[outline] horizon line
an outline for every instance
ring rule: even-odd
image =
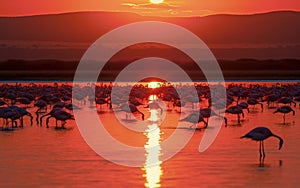
[[[96,11],[93,10],[89,11],[71,11],[52,13],[30,14],[26,15],[0,15],[0,18],[20,18],[29,17],[42,16],[61,15],[71,14],[90,13],[113,13],[118,14],[118,13],[122,14],[122,13],[126,14],[130,14],[139,16],[143,17],[162,18],[200,18],[212,16],[219,16],[221,15],[226,16],[224,15],[231,16],[245,16],[260,15],[274,13],[286,12],[295,13],[300,13],[300,11],[294,10],[278,10],[261,12],[249,13],[243,13],[245,14],[237,13],[219,13],[203,15],[180,16],[156,16],[142,15],[134,12],[124,11],[100,11],[102,10]]]

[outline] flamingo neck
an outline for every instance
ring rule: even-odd
[[[279,140],[279,150],[280,150],[283,144],[283,140],[280,136],[273,134],[272,135],[272,136],[278,138]]]

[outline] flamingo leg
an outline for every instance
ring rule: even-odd
[[[207,120],[207,122],[204,120],[203,121],[205,125],[205,128],[207,128],[208,127],[208,120]],[[208,118],[207,118],[208,119]]]
[[[237,114],[238,118],[238,124],[240,124],[240,116],[241,115]]]
[[[49,119],[53,116],[49,116],[48,118],[47,116],[46,123],[46,127],[49,128]]]
[[[35,112],[36,114],[36,118],[37,126],[39,123],[39,119],[38,121],[40,108]]]
[[[262,167],[262,141],[259,141],[259,151],[260,155],[259,162],[260,160],[259,167]]]
[[[264,164],[265,155],[264,146],[264,141],[262,141],[262,164]]]
[[[66,121],[62,121],[61,128],[65,128]]]
[[[21,118],[20,116],[20,127],[23,127],[23,121],[24,123],[23,119],[23,115]]]
[[[284,126],[285,124],[285,112],[283,117],[284,121]]]

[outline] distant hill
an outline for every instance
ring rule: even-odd
[[[221,69],[226,80],[281,80],[299,80],[300,70],[300,60],[293,59],[271,60],[239,59],[234,61],[224,60],[218,60]],[[29,61],[21,60],[8,60],[0,62],[0,80],[68,80],[72,81],[79,61],[41,60]],[[100,80],[105,81],[113,81],[122,69],[122,65],[125,62],[116,62],[108,62],[113,64],[113,69],[109,67],[103,69],[100,75]],[[201,71],[194,67],[189,65],[184,62],[178,62],[194,81],[201,80],[205,80],[205,77]]]
[[[300,12],[282,11],[261,14],[247,15],[216,15],[201,17],[187,17],[177,18],[171,17],[167,18],[163,17],[147,17],[131,13],[103,12],[85,12],[45,15],[21,17],[0,17],[0,60],[16,58],[21,59],[64,59],[68,60],[73,59],[79,59],[90,44],[107,32],[122,25],[139,21],[163,21],[180,25],[193,32],[206,42],[217,58],[228,59],[248,58],[267,59],[300,58]],[[57,43],[58,47],[62,42],[71,44],[64,48],[47,47],[49,42]],[[85,43],[80,48],[76,48],[71,45],[74,43]],[[25,43],[30,44],[30,46],[19,46]],[[42,42],[43,47],[40,46]]]

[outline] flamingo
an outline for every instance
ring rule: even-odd
[[[39,121],[38,123],[39,116],[39,112],[40,114],[42,110],[45,110],[46,113],[47,109],[47,102],[41,99],[36,102],[34,104],[35,107],[39,107],[38,108],[35,113],[36,113],[36,121],[38,125]]]
[[[274,106],[274,102],[278,100],[279,96],[280,95],[274,94],[272,94],[268,96],[267,99],[267,103],[269,108],[273,108]]]
[[[278,113],[283,113],[284,115],[283,117],[284,121],[284,125],[285,123],[285,114],[292,112],[293,112],[293,116],[295,116],[295,111],[289,106],[281,106],[283,107],[279,107],[274,113],[273,111],[274,114],[280,112]]]
[[[124,104],[120,106],[121,110],[122,111],[126,112],[126,121],[128,118],[128,114],[138,112],[136,113],[140,113],[142,116],[142,120],[144,120],[144,114],[138,110],[136,106],[132,104]]]
[[[208,120],[208,118],[212,116],[215,116],[223,118],[225,122],[225,127],[227,127],[227,118],[217,114],[217,113],[210,108],[205,108],[200,110],[200,115],[201,113],[202,117],[207,118],[207,122]]]
[[[239,138],[249,138],[253,140],[261,142],[260,143],[259,147],[260,159],[260,166],[263,166],[264,164],[265,155],[264,148],[264,143],[263,141],[270,137],[275,137],[279,139],[279,151],[282,147],[283,143],[283,139],[280,137],[274,134],[266,127],[256,127],[245,135]]]
[[[190,127],[190,128],[194,127],[196,128],[198,123],[200,122],[204,122],[205,126],[206,129],[208,125],[206,121],[205,121],[200,113],[196,113],[194,112],[192,113],[183,119],[179,120],[181,121],[185,121],[188,122],[193,123]]]
[[[251,98],[247,100],[247,103],[250,105],[256,106],[254,105],[259,104],[261,105],[262,112],[263,110],[263,104],[259,102],[258,101],[257,99]],[[254,107],[253,108],[254,110]]]
[[[40,121],[38,122],[37,123],[38,126],[39,122],[40,122],[40,126],[42,126],[42,119],[47,116],[51,116],[57,111],[61,111],[62,109],[63,108],[55,107],[49,112],[50,113],[45,114],[40,117]]]
[[[239,106],[243,109],[246,109],[248,112],[249,113],[248,103],[244,102],[242,102],[237,105]]]
[[[25,108],[21,108],[17,106],[9,106],[9,108],[16,112],[17,112],[18,115],[20,119],[20,126],[23,127],[23,118],[24,116],[28,116],[30,117],[31,127],[33,123],[33,117],[30,112],[28,112]]]
[[[49,124],[49,120],[50,118],[55,118],[56,119],[56,122],[57,122],[57,120],[59,120],[62,121],[61,128],[64,128],[64,126],[66,124],[66,120],[69,120],[70,119],[70,120],[74,120],[74,117],[69,113],[63,110],[57,110],[53,112],[49,117],[47,117],[47,119],[46,119],[46,126],[47,126],[47,128],[49,128],[49,125],[48,125]],[[59,128],[57,127],[57,123],[56,123],[56,127],[55,128]]]
[[[159,105],[159,103],[155,101],[150,102],[146,107],[143,108],[149,108],[150,110],[155,109],[155,110],[160,109],[161,114],[160,112],[161,116],[163,112],[163,108]]]
[[[225,110],[225,113],[236,114],[237,114],[238,120],[238,124],[240,124],[240,114],[242,114],[243,119],[244,117],[244,115],[242,107],[238,106],[232,106]]]
[[[137,98],[132,97],[129,99],[129,103],[134,105],[137,106],[144,105],[136,99]]]
[[[110,101],[107,100],[103,98],[98,98],[95,100],[96,106],[99,105],[100,107],[100,112],[102,110],[102,106],[103,104],[107,104],[107,107],[111,108],[111,104]]]
[[[0,108],[0,118],[3,118],[6,122],[6,128],[8,128],[8,119],[11,119],[12,125],[11,129],[12,128],[13,128],[17,126],[16,120],[19,119],[20,116],[19,116],[18,112],[17,112],[12,109],[8,107],[2,107],[4,108]]]
[[[300,102],[300,96],[296,97],[295,96],[294,101]],[[299,106],[300,108],[300,104],[299,102]]]
[[[276,102],[278,103],[285,104],[290,104],[290,107],[293,102],[295,108],[296,106],[296,102],[293,101],[292,97],[284,97],[280,99]]]
[[[25,97],[21,97],[16,99],[20,104],[24,104],[27,109],[31,103],[31,100]]]

